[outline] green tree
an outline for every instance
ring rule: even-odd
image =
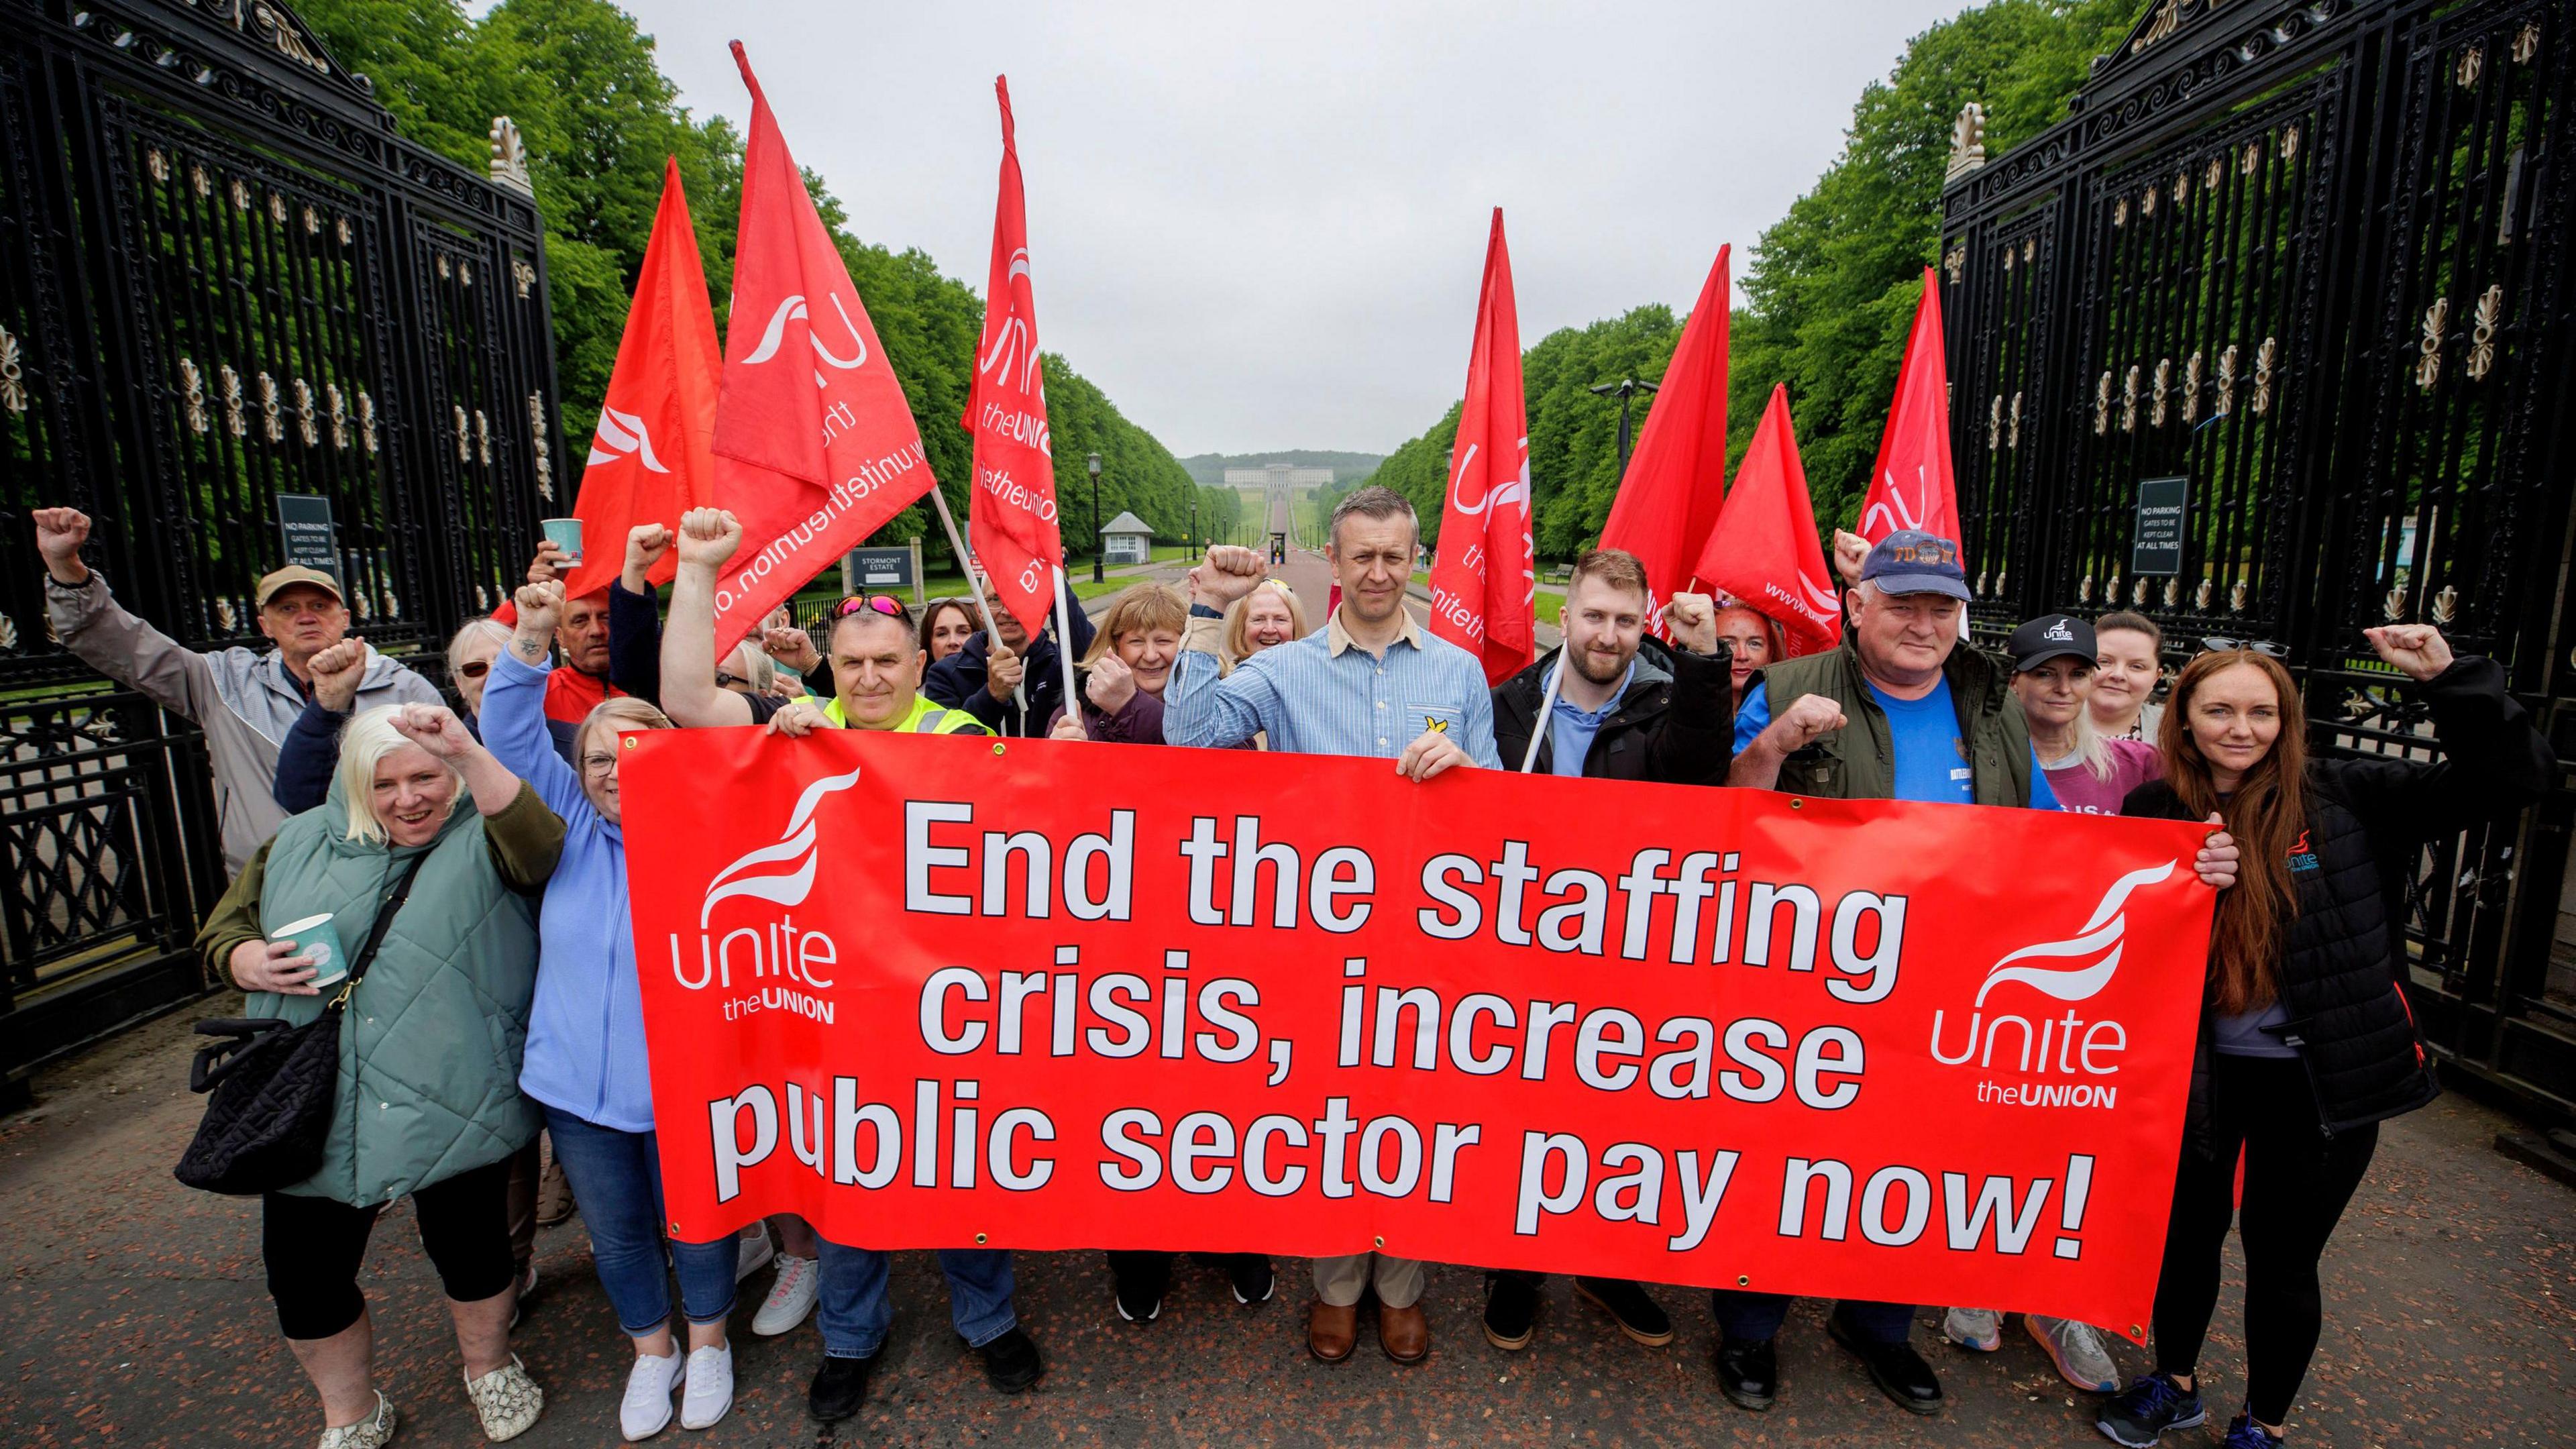
[[[1935,261],[1940,243],[1940,197],[1955,116],[1969,99],[1986,105],[1988,150],[1999,152],[2063,117],[2094,56],[2117,45],[2144,7],[2139,0],[1993,0],[1914,36],[1888,78],[1863,88],[1843,153],[1757,244],[1741,283],[1749,304],[1730,319],[1730,458],[1740,459],[1775,383],[1786,383],[1819,524],[1826,529],[1854,518],[1884,424],[1925,267]],[[1524,352],[1536,548],[1543,557],[1564,557],[1597,539],[1615,492],[1617,403],[1588,393],[1590,385],[1631,377],[1660,382],[1681,328],[1667,308],[1647,305],[1616,319],[1552,333]],[[1458,421],[1455,407],[1440,422],[1396,450],[1369,480],[1397,488],[1412,500],[1435,537],[1442,494],[1442,464]]]
[[[505,0],[477,23],[453,0],[305,0],[297,8],[345,66],[368,75],[405,136],[479,172],[488,160],[491,117],[508,114],[521,130],[546,237],[545,247],[564,432],[579,441],[594,428],[663,185],[666,158],[677,157],[721,329],[740,214],[742,139],[721,117],[699,122],[684,107],[632,17],[603,0]],[[969,490],[971,446],[962,426],[982,322],[981,299],[917,249],[898,251],[857,238],[841,205],[810,171],[806,179],[905,390],[931,464],[962,524]],[[1066,544],[1080,557],[1099,546],[1088,525],[1087,453],[1103,454],[1102,519],[1129,509],[1175,540],[1185,529],[1192,481],[1172,455],[1054,353],[1044,363]],[[880,530],[881,541],[921,535],[944,556],[945,539],[928,510],[916,506]]]

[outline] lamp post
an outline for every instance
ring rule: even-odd
[[[1092,451],[1087,458],[1087,469],[1091,483],[1092,531],[1094,546],[1094,567],[1093,582],[1098,583],[1105,581],[1102,551],[1105,546],[1100,536],[1099,499],[1099,487],[1102,468],[1101,454]]]
[[[1623,379],[1619,382],[1594,385],[1589,390],[1597,395],[1616,396],[1620,402],[1620,423],[1618,439],[1618,478],[1623,480],[1631,449],[1630,406],[1632,397],[1639,392],[1651,395],[1658,391],[1658,385],[1633,379]]]

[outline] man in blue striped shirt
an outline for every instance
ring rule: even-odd
[[[1411,505],[1390,489],[1370,486],[1343,499],[1332,515],[1326,551],[1342,600],[1321,631],[1252,656],[1220,679],[1222,609],[1254,588],[1264,575],[1261,555],[1246,547],[1216,546],[1192,574],[1193,606],[1184,645],[1165,696],[1164,737],[1169,744],[1228,747],[1265,731],[1271,750],[1391,758],[1400,772],[1420,782],[1458,765],[1498,767],[1490,694],[1479,660],[1462,648],[1425,634],[1404,605],[1419,530]],[[1373,1283],[1380,1302],[1379,1335],[1382,1350],[1397,1363],[1416,1364],[1428,1354],[1428,1323],[1418,1303],[1425,1277],[1418,1261],[1366,1252],[1314,1261],[1316,1299],[1309,1316],[1309,1350],[1322,1362],[1341,1363],[1356,1347],[1358,1301]]]

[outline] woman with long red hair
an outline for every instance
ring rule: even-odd
[[[2269,646],[2204,652],[2180,672],[2159,726],[2166,776],[2130,792],[2123,814],[2201,821],[2218,812],[2244,852],[2238,881],[2217,903],[2194,1072],[2154,1314],[2156,1368],[2103,1407],[2096,1423],[2114,1442],[2140,1449],[2208,1417],[2194,1372],[2220,1289],[2222,1243],[2233,1217],[2246,1254],[2246,1400],[2225,1441],[2229,1449],[2273,1449],[2315,1349],[2322,1321],[2317,1262],[2374,1153],[2378,1123],[2426,1105],[2439,1091],[2403,993],[2403,903],[2410,872],[2427,842],[2516,813],[2544,796],[2557,763],[2492,659],[2454,656],[2433,627],[2397,625],[2363,631],[2379,657],[2417,686],[2446,757],[2434,764],[2387,756],[2311,758],[2299,688]],[[2241,1209],[2233,1189],[2240,1148],[2244,1165]]]

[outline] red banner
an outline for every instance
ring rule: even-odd
[[[1430,632],[1478,655],[1489,681],[1498,683],[1523,669],[1536,654],[1533,606],[1535,592],[1528,438],[1515,301],[1501,208],[1494,209],[1460,421],[1456,432],[1435,561],[1429,572]]]
[[[1375,760],[842,731],[791,742],[747,730],[630,733],[625,788],[633,911],[672,1232],[705,1240],[770,1212],[800,1212],[828,1238],[861,1245],[1386,1252],[1436,1261],[2055,1313],[2136,1333],[2149,1317],[2186,1098],[2212,898],[2190,873],[2202,827],[2165,822],[1454,771],[1417,786]]]
[[[1948,430],[1948,384],[1938,288],[1932,268],[1927,266],[1891,409],[1861,508],[1857,531],[1874,544],[1897,530],[1921,530],[1962,543]]]
[[[969,517],[970,546],[987,571],[995,601],[1035,634],[1054,605],[1054,580],[1063,558],[1026,233],[1023,187],[1006,78],[996,77],[1003,146],[983,331],[976,357],[977,370],[963,424],[972,435],[974,488]]]
[[[753,103],[745,153],[728,341],[712,434],[717,503],[738,515],[746,541],[718,577],[714,628],[720,659],[776,607],[934,485],[913,415],[831,233],[824,225],[739,41],[731,47]]]

